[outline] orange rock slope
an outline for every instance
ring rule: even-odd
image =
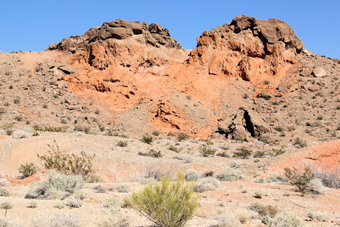
[[[76,69],[75,73],[63,75],[60,79],[68,82],[70,90],[80,95],[95,97],[102,103],[103,108],[108,109],[113,117],[116,124],[123,123],[119,121],[123,114],[133,114],[139,108],[143,108],[144,112],[143,121],[146,126],[166,132],[174,132],[181,131],[195,135],[206,137],[217,128],[218,122],[224,120],[238,108],[246,105],[242,99],[235,94],[235,83],[239,83],[237,88],[254,97],[269,93],[272,97],[281,95],[275,89],[279,83],[295,73],[298,66],[297,56],[303,48],[303,44],[296,36],[290,26],[279,20],[275,19],[264,21],[251,17],[242,16],[236,18],[230,23],[223,25],[208,32],[204,32],[197,40],[197,47],[188,54],[170,35],[167,29],[162,28],[158,25],[119,20],[104,24],[100,27],[93,28],[81,36],[71,37],[49,47],[49,51],[61,51],[70,55],[67,63]],[[263,80],[271,80],[271,86],[263,88]]]

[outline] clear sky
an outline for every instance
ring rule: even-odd
[[[121,19],[153,23],[157,23],[169,29],[171,36],[177,40],[185,49],[193,49],[196,45],[196,39],[202,32],[232,21],[234,17],[243,14],[261,19],[277,18],[291,25],[297,35],[303,42],[305,47],[315,53],[329,57],[340,58],[340,0],[258,0],[131,0],[21,0],[0,0],[0,51],[4,52],[17,51],[44,51],[50,43],[59,41],[72,35],[82,34],[94,26],[100,26],[104,22]]]

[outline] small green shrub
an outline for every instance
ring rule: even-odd
[[[134,192],[131,197],[132,203],[132,207],[138,210],[139,212],[157,225],[169,227],[182,227],[188,220],[192,218],[194,213],[198,207],[199,197],[193,194],[193,184],[185,181],[184,174],[178,174],[176,180],[174,181],[166,177],[162,177],[161,181],[161,185],[157,185],[153,186],[149,185],[139,192]]]
[[[152,144],[153,140],[153,137],[146,134],[144,136],[143,134],[142,140],[141,138],[142,142],[149,144]]]
[[[84,184],[84,182],[81,176],[74,176],[76,175],[68,176],[54,170],[49,171],[49,178],[43,181],[31,183],[29,190],[25,196],[25,198],[32,199],[64,199],[82,188]]]
[[[117,146],[122,147],[127,147],[128,143],[127,141],[118,141],[117,144]]]
[[[9,191],[5,188],[0,188],[0,196],[8,197],[9,195]]]
[[[294,142],[294,145],[297,145],[301,148],[303,148],[307,146],[307,142],[303,140],[298,137],[297,137]]]
[[[116,189],[117,189],[118,192],[123,193],[127,193],[131,190],[130,189],[129,185],[125,184],[119,184]]]
[[[278,213],[278,209],[275,207],[271,205],[263,205],[257,202],[256,203],[252,203],[248,208],[251,210],[255,211],[255,212],[259,213],[260,216],[265,217],[263,216],[268,216],[272,218]]]
[[[10,202],[3,202],[0,204],[0,208],[2,209],[9,210],[7,209],[11,209],[15,206]]]
[[[60,150],[55,140],[55,146],[47,145],[51,148],[49,149],[48,154],[40,156],[41,155],[37,154],[38,158],[42,161],[42,165],[48,170],[52,169],[56,169],[58,171],[67,175],[80,175],[86,179],[96,171],[93,168],[93,164],[92,162],[95,155],[91,156],[87,155],[83,150],[80,156],[73,154],[65,154],[65,152]]]
[[[154,131],[153,130],[152,135],[157,136],[161,135],[160,134],[160,132],[158,131]]]
[[[294,166],[292,171],[290,168],[285,168],[285,175],[288,179],[290,184],[294,186],[298,189],[298,191],[302,193],[302,195],[305,195],[307,191],[310,181],[313,179],[314,175],[309,167],[305,167],[304,171],[298,171]]]
[[[83,203],[81,199],[77,197],[71,197],[71,199],[70,197],[66,203],[66,207],[67,206],[71,208],[79,208],[81,207]]]
[[[204,144],[199,147],[199,151],[203,156],[204,157],[212,156],[216,153],[217,149],[214,149],[210,146],[206,144]]]
[[[18,170],[20,174],[21,173],[22,176],[20,177],[24,178],[34,175],[36,173],[37,169],[34,163],[25,163],[27,164],[22,164],[19,168]]]
[[[237,152],[234,152],[234,156],[236,157],[247,158],[251,156],[253,152],[249,149],[245,147],[240,147],[242,148],[239,148]]]
[[[180,152],[178,148],[176,146],[172,145],[171,144],[168,148],[168,150],[175,151],[173,152],[179,153]]]
[[[3,127],[3,128],[5,131],[7,135],[12,135],[14,131],[13,125],[11,124],[5,124]]]
[[[158,150],[151,149],[148,153],[149,156],[157,158],[161,158],[162,156],[161,151],[156,151]]]
[[[183,141],[188,139],[189,137],[190,136],[184,133],[178,133],[177,138],[178,141]]]

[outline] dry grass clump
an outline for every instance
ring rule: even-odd
[[[195,185],[194,187],[194,191],[197,192],[201,193],[205,191],[212,191],[219,187],[220,185],[219,181],[217,180],[213,177],[206,177],[208,178],[203,178],[201,182],[200,183]]]
[[[307,213],[307,215],[310,219],[319,221],[324,222],[328,222],[330,219],[328,215],[324,213],[322,213],[318,211],[318,212],[311,211]]]
[[[273,205],[263,205],[257,202],[256,203],[252,203],[248,208],[258,213],[261,217],[268,216],[271,218],[272,218],[278,213],[278,209],[277,208],[272,206]]]
[[[333,188],[340,189],[340,167],[336,168],[338,169],[330,169],[332,170],[321,168],[322,169],[317,168],[313,168],[312,171],[314,175],[315,178],[319,178],[322,182],[324,186],[331,188]]]
[[[130,189],[129,185],[125,184],[119,184],[116,189],[119,193],[127,193],[131,190]]]
[[[236,181],[243,178],[242,175],[242,171],[238,169],[234,169],[230,168],[227,167],[222,170],[217,174],[216,178],[221,181]]]
[[[217,149],[215,149],[210,146],[206,144],[204,144],[199,147],[199,151],[202,155],[204,157],[214,156],[215,152],[216,154]]]
[[[8,220],[10,219],[4,218],[0,218],[0,227],[23,227],[20,223],[13,221]]]
[[[218,216],[217,215],[216,219],[218,222],[217,226],[220,227],[237,227],[241,225],[240,219],[235,216],[230,214],[222,214]]]
[[[318,194],[324,194],[326,192],[326,188],[323,185],[322,181],[320,179],[316,178],[310,181],[308,190],[313,193]]]
[[[43,215],[33,218],[30,222],[30,227],[76,227],[80,227],[79,222],[77,218],[70,214],[60,213],[62,214],[58,214],[53,217],[52,218],[45,215]]]
[[[185,173],[185,179],[188,181],[197,181],[200,177],[200,176],[196,170],[190,169]]]
[[[5,188],[0,188],[0,196],[8,197],[9,195],[9,191]]]
[[[303,222],[294,214],[289,213],[285,211],[278,213],[275,217],[271,219],[270,217],[266,216],[262,220],[263,222],[269,226],[276,227],[299,227],[303,226]]]
[[[82,188],[84,184],[82,177],[78,175],[68,176],[54,170],[49,172],[49,178],[43,181],[37,182],[33,182],[30,186],[29,190],[25,196],[25,198],[32,199],[64,199]]]
[[[106,218],[102,221],[97,224],[98,227],[128,227],[130,226],[129,222],[130,220],[126,215],[121,212],[113,212],[115,213],[108,215],[110,216]]]

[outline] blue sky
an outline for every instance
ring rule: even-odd
[[[152,23],[157,23],[169,29],[171,36],[177,40],[184,48],[191,49],[196,46],[196,39],[204,31],[232,21],[233,17],[244,14],[261,19],[277,18],[284,21],[292,27],[297,35],[304,43],[304,47],[315,53],[335,58],[340,58],[340,0],[326,0],[322,1],[310,0],[287,0],[283,1],[269,0],[231,0],[125,0],[116,1],[102,0],[61,0],[57,1],[47,0],[0,0],[0,26],[1,30],[0,37],[0,50],[4,52],[17,51],[44,51],[51,42],[59,42],[62,38],[84,33],[93,26],[99,26],[104,22],[122,18],[122,19]]]

